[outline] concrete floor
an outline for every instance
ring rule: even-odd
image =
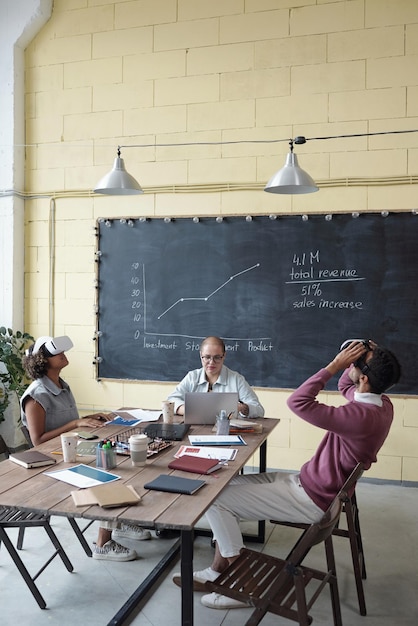
[[[344,626],[417,626],[418,620],[418,489],[384,484],[375,485],[362,480],[357,488],[357,493],[368,577],[365,586],[368,614],[365,618],[359,615],[348,542],[341,538],[334,539]],[[21,624],[40,626],[52,624],[106,625],[175,539],[154,538],[146,542],[125,542],[137,548],[141,556],[137,561],[125,563],[108,563],[87,558],[66,519],[53,517],[53,526],[60,538],[74,566],[74,573],[69,573],[57,559],[39,576],[37,583],[47,603],[47,609],[40,610],[4,547],[0,551],[0,593],[2,626]],[[126,623],[136,626],[177,626],[181,624],[180,591],[171,581],[171,574],[179,569],[176,562],[164,578]],[[195,626],[241,626],[250,614],[248,609],[224,611],[207,609],[200,604],[200,593],[195,593]],[[43,528],[27,531],[22,557],[31,572],[35,572],[38,562],[45,557],[51,546]],[[299,531],[268,524],[266,545],[257,548],[283,557],[296,538]],[[201,569],[210,563],[213,552],[208,537],[197,537],[195,544],[194,568]],[[332,620],[328,593],[324,592],[312,611],[314,624],[331,626]],[[270,614],[261,622],[265,626],[293,623]],[[318,545],[311,557],[319,567],[323,565],[323,547]],[[97,528],[95,523],[85,534],[90,541],[95,539]],[[256,529],[251,524],[242,524],[245,530],[250,531]],[[9,535],[17,537],[13,528]]]

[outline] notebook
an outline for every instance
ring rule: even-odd
[[[176,458],[168,464],[168,468],[178,470],[199,474],[209,474],[221,468],[223,463],[216,459],[211,459],[188,455],[183,455],[179,458]]]
[[[70,492],[76,506],[85,506],[98,505],[104,508],[120,507],[138,503],[141,499],[132,486],[121,483],[115,483],[111,482],[93,487]]]
[[[209,393],[191,392],[185,393],[184,418],[185,424],[195,424],[211,425],[215,424],[217,415],[221,410],[225,410],[228,416],[232,413],[232,417],[237,417],[238,401],[238,393],[234,392]]]
[[[21,452],[17,452],[9,455],[9,459],[15,463],[21,465],[26,468],[31,468],[52,465],[56,463],[56,459],[53,458],[36,450],[31,450]]]
[[[171,475],[160,474],[158,477],[144,485],[145,489],[155,490],[182,494],[191,495],[206,484],[204,480],[183,478]]]

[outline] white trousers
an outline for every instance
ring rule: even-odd
[[[251,520],[263,520],[274,519],[280,521],[311,523],[319,521],[325,512],[313,502],[306,493],[300,483],[298,474],[287,472],[265,473],[240,475],[233,479],[207,511],[206,516],[221,554],[225,558],[237,556],[244,545],[239,523],[240,519]]]

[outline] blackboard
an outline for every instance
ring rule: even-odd
[[[418,359],[417,323],[418,314],[418,216],[412,212],[373,213],[295,216],[258,216],[158,219],[99,219],[97,226],[98,307],[97,378],[177,382],[191,369],[200,367],[199,343],[206,335],[220,335],[227,344],[226,365],[241,372],[252,386],[272,388],[294,388],[333,358],[343,340],[350,338],[370,338],[394,351],[402,365],[404,375],[392,393],[416,395],[418,391],[417,363]],[[336,389],[335,377],[327,388]]]

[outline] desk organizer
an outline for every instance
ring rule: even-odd
[[[96,450],[96,467],[101,468],[107,470],[114,468],[116,466],[115,457],[115,451],[113,446],[108,448],[104,447],[99,444]],[[108,445],[107,443],[103,445]]]

